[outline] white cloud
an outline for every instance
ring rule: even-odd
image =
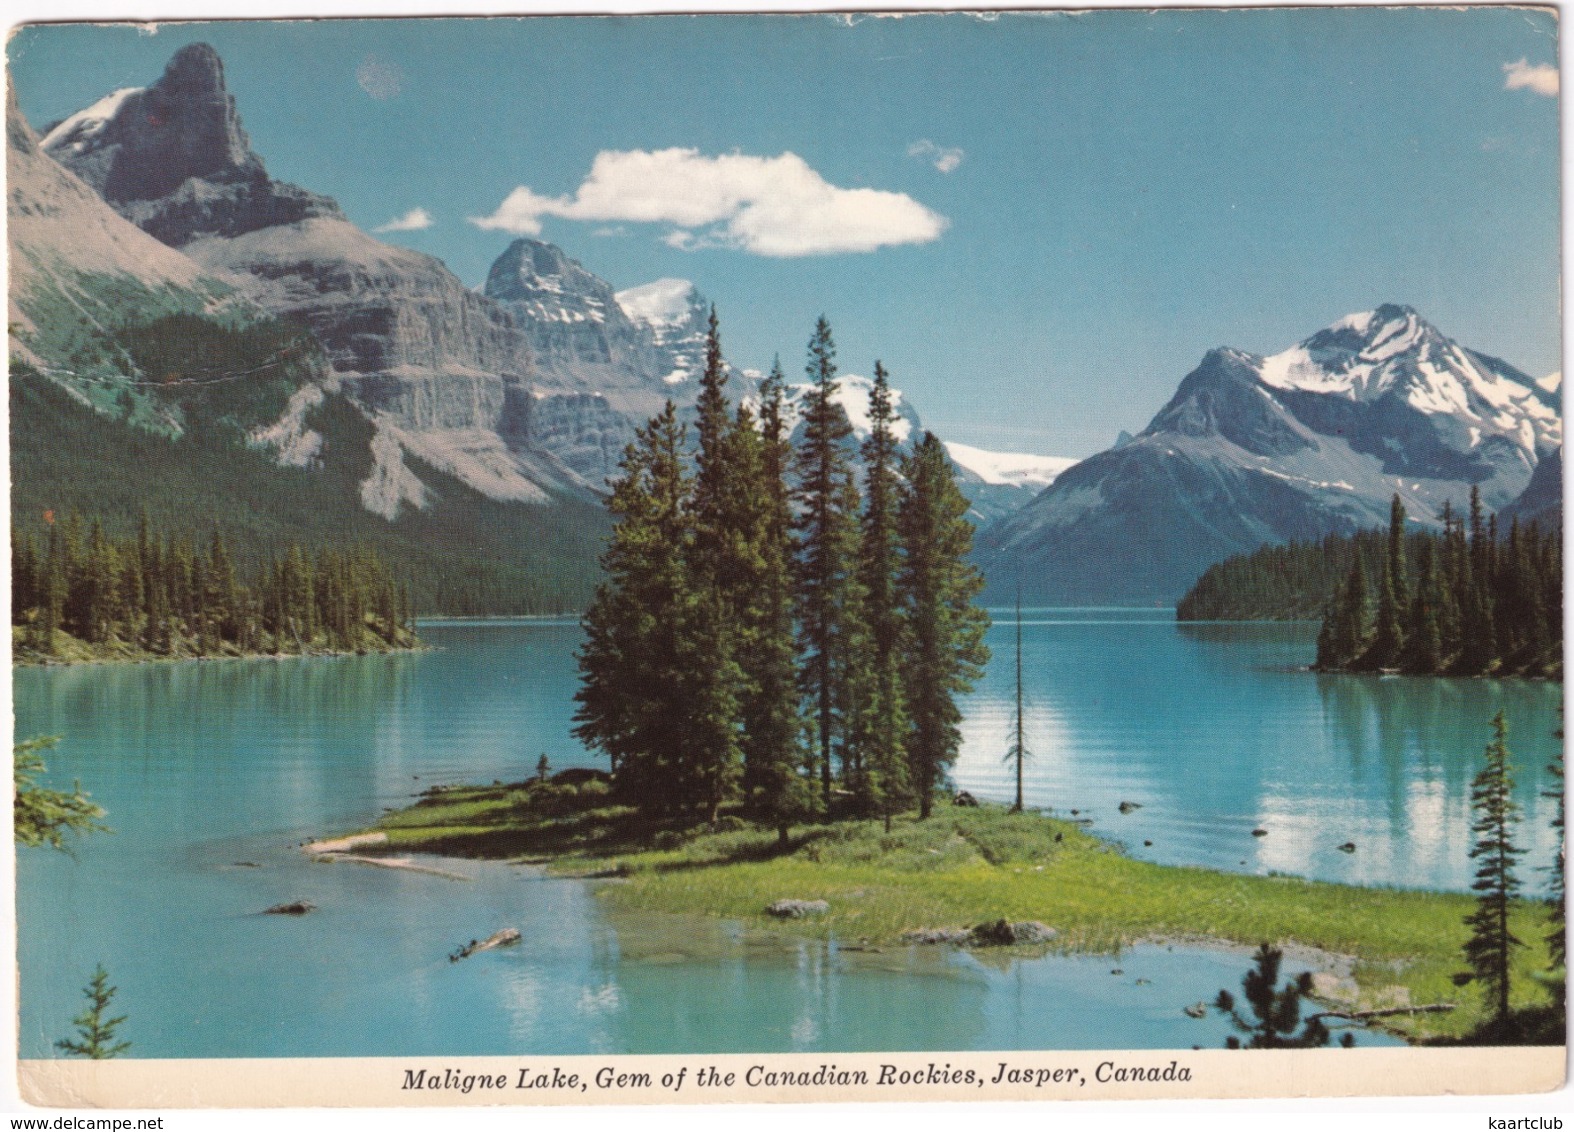
[[[421,207],[416,207],[402,216],[395,218],[372,230],[376,233],[400,232],[421,230],[431,227],[435,221],[428,211]]]
[[[1503,64],[1503,70],[1506,76],[1505,85],[1506,90],[1527,89],[1544,96],[1555,97],[1559,92],[1560,81],[1558,70],[1550,64],[1529,65],[1527,59],[1523,58],[1516,62]]]
[[[930,242],[939,237],[950,222],[904,194],[868,188],[848,189],[831,185],[801,158],[789,151],[773,158],[736,154],[708,157],[693,149],[674,148],[655,151],[603,151],[596,156],[590,172],[572,196],[544,197],[523,186],[514,189],[491,216],[469,218],[478,227],[534,236],[540,233],[543,216],[582,221],[664,224],[670,227],[664,242],[675,248],[730,247],[765,256],[786,257],[869,251],[885,246]]]
[[[928,139],[921,139],[908,146],[907,156],[931,160],[935,168],[942,173],[948,174],[960,166],[965,156],[964,151],[958,147],[942,147]]]

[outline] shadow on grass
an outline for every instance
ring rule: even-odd
[[[1567,1036],[1566,1011],[1561,1001],[1512,1010],[1507,1019],[1493,1019],[1459,1037],[1440,1038],[1429,1040],[1424,1044],[1438,1046],[1560,1046],[1565,1044]]]
[[[447,855],[491,859],[531,857],[546,859],[614,857],[623,854],[672,853],[674,857],[649,864],[651,871],[674,872],[769,860],[791,855],[831,832],[826,827],[807,827],[783,843],[775,831],[751,824],[740,809],[729,811],[714,825],[691,814],[647,815],[609,794],[604,781],[584,781],[583,772],[564,772],[546,781],[429,790],[408,809],[384,819],[383,827],[398,836],[398,846]],[[716,833],[723,836],[696,851],[690,849],[696,840]],[[562,781],[570,773],[581,775],[575,781]]]

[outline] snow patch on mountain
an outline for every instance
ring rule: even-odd
[[[1059,475],[1079,461],[1073,458],[1049,457],[1034,454],[991,451],[953,442],[946,442],[947,451],[954,463],[975,474],[987,484],[1023,486],[1040,490],[1050,485]]]
[[[665,278],[615,293],[616,301],[629,320],[649,335],[658,357],[666,360],[660,379],[665,386],[676,386],[699,377],[704,371],[709,306],[690,281],[676,278]]]
[[[842,374],[837,377],[837,385],[831,400],[842,409],[852,427],[855,439],[861,442],[871,434],[870,399],[874,383],[872,379],[854,374]],[[809,399],[817,389],[813,383],[798,383],[784,387],[782,414],[784,426],[790,436],[802,420]],[[894,418],[891,422],[891,431],[898,444],[906,444],[914,434],[917,417],[899,389],[892,388],[890,392],[891,408]]]
[[[42,148],[55,154],[79,154],[100,134],[115,116],[126,99],[146,88],[131,87],[117,90],[88,107],[67,117],[48,130],[39,142]]]
[[[662,278],[653,282],[616,292],[616,300],[631,320],[644,323],[652,327],[673,328],[688,319],[694,287],[690,281],[676,278]]]

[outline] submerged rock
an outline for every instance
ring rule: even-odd
[[[768,906],[765,910],[769,915],[779,918],[801,918],[811,915],[825,914],[831,908],[826,900],[817,900],[781,899]]]
[[[289,902],[277,904],[266,909],[264,914],[300,916],[316,910],[316,906],[307,900],[297,900]]]
[[[1189,1017],[1196,1019],[1204,1018],[1208,1013],[1209,1007],[1207,1003],[1200,1001],[1192,1005],[1184,1008],[1183,1012]]]
[[[1348,854],[1353,854],[1356,850],[1356,845],[1352,842],[1346,842],[1338,847],[1339,851]]]
[[[1128,801],[1122,801],[1118,807],[1119,812],[1123,814],[1128,814],[1138,809],[1142,808],[1142,804]]]

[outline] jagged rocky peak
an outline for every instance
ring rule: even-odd
[[[538,240],[522,238],[515,240],[491,266],[483,291],[490,298],[523,306],[530,317],[546,321],[585,322],[627,321],[617,303],[610,285],[569,257],[557,246]]]
[[[213,47],[199,43],[180,48],[152,87],[119,91],[49,129],[43,142],[47,152],[68,163],[111,203],[164,197],[190,177],[237,183],[267,177],[261,161],[252,153],[231,96],[225,86],[222,62]]]
[[[335,201],[269,178],[260,157],[252,151],[232,96],[226,88],[222,60],[210,45],[199,43],[180,48],[153,86],[119,90],[49,128],[42,141],[45,151],[83,179],[128,218],[165,243],[178,247],[202,236],[231,236],[318,216],[343,216]]]

